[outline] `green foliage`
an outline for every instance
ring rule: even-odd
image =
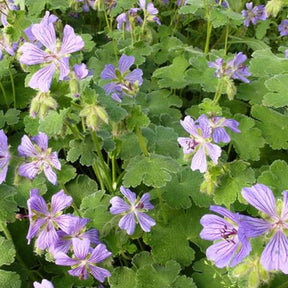
[[[124,186],[128,187],[130,186],[135,187],[143,182],[146,186],[152,186],[158,188],[165,186],[165,184],[171,180],[172,176],[171,174],[177,173],[179,169],[177,162],[169,157],[167,157],[160,155],[155,154],[148,157],[142,156],[136,156],[130,160],[126,169],[126,173],[123,178],[123,182]]]
[[[1,199],[0,204],[0,221],[7,221],[11,222],[15,221],[15,213],[18,209],[17,207],[17,203],[15,202],[14,197],[16,193],[16,189],[14,187],[6,185],[7,184],[1,184],[0,187],[0,195]]]
[[[14,262],[14,260],[16,253],[13,242],[11,240],[7,240],[3,237],[0,236],[0,266],[4,265],[8,265]]]
[[[0,128],[3,128],[5,126],[5,122],[8,125],[14,125],[18,123],[19,119],[20,111],[14,108],[10,108],[12,109],[8,109],[5,114],[4,114],[2,110],[0,112]]]
[[[20,288],[21,286],[21,281],[19,275],[15,272],[0,270],[0,285],[1,287],[10,288]]]
[[[136,274],[133,270],[127,267],[119,267],[115,269],[114,270],[110,279],[109,277],[109,283],[111,288],[133,288],[137,287],[136,277],[135,279]]]

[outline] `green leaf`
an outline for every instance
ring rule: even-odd
[[[40,131],[45,133],[50,137],[58,135],[60,135],[62,132],[63,127],[64,123],[64,119],[68,111],[68,109],[64,109],[59,111],[61,112],[59,113],[55,111],[50,111],[48,115],[44,119],[40,121],[39,130]]]
[[[260,148],[264,147],[265,141],[261,134],[261,130],[255,127],[255,120],[246,116],[241,114],[237,114],[234,119],[239,122],[239,128],[242,133],[230,133],[232,141],[231,142],[235,148],[236,152],[240,155],[241,159],[246,160],[251,160],[256,161],[260,159]]]
[[[82,201],[85,197],[90,195],[94,193],[98,190],[98,186],[97,183],[86,175],[78,175],[77,178],[67,184],[66,188],[69,193],[72,197],[73,198],[73,202],[79,207]]]
[[[288,69],[288,63],[287,59],[278,57],[272,53],[270,49],[267,49],[263,50],[256,51],[252,54],[253,58],[250,62],[249,69],[249,70],[255,78],[256,77],[274,76],[283,73],[287,73]]]
[[[171,261],[166,262],[165,267],[159,265],[153,264],[155,265],[147,265],[143,267],[140,268],[137,272],[137,280],[138,284],[137,287],[140,288],[147,288],[172,287],[171,284],[176,280],[177,276],[181,269],[180,265],[175,261],[171,260]]]
[[[153,153],[170,156],[177,159],[179,157],[180,153],[179,147],[177,141],[178,134],[172,128],[160,126],[155,126],[153,130],[148,128],[144,129],[143,130],[143,135],[147,140],[148,138],[148,150],[152,153]]]
[[[5,116],[4,116],[6,121],[8,125],[14,125],[18,123],[19,119],[20,111],[14,108],[12,108],[8,110],[5,114]]]
[[[45,5],[47,1],[45,0],[33,1],[35,0],[26,0],[26,5],[28,6],[28,10],[30,15],[36,15],[36,16],[40,15],[45,6]]]
[[[245,37],[241,38],[235,37],[230,37],[234,40],[228,42],[237,44],[240,43],[245,43],[248,47],[257,52],[261,50],[268,50],[270,47],[263,41],[253,38]],[[252,74],[254,77],[253,71]],[[250,71],[251,73],[251,70]]]
[[[13,241],[5,239],[5,238],[0,236],[0,266],[5,265],[9,265],[14,262],[16,251],[14,247]]]
[[[273,77],[265,81],[265,85],[267,89],[271,92],[264,95],[263,104],[266,106],[271,106],[276,108],[283,107],[288,105],[287,87],[288,75],[286,74],[282,74],[280,75],[276,75]]]
[[[187,277],[183,275],[182,275],[180,276],[179,276],[173,284],[172,287],[175,288],[184,288],[182,287],[189,288],[197,288],[197,287],[192,278]]]
[[[167,207],[163,206],[160,212],[165,215],[167,224],[161,222],[156,220],[157,224],[151,228],[151,232],[147,236],[146,243],[152,247],[151,252],[155,260],[155,262],[163,264],[170,260],[174,260],[184,266],[188,266],[194,261],[194,250],[190,247],[188,239],[194,238],[194,235],[198,234],[198,238],[201,227],[199,221],[199,217],[194,217],[193,212],[194,207],[187,210],[182,209],[180,210],[174,210]],[[195,209],[198,213],[197,209]]]
[[[207,283],[213,283],[213,288],[231,288],[236,286],[233,286],[231,281],[228,277],[228,275],[226,269],[220,269],[214,266],[215,265],[203,259],[201,260],[196,262],[193,266],[194,271],[197,271],[192,274],[192,275],[197,287],[206,287]]]
[[[215,191],[214,200],[216,204],[220,205],[224,204],[227,208],[231,206],[229,205],[236,201],[238,195],[241,194],[242,187],[247,187],[252,185],[255,181],[254,171],[252,168],[248,168],[248,164],[244,162],[240,161],[234,161],[234,162],[227,164],[229,168],[228,173],[223,176],[220,181],[219,185]]]
[[[150,121],[148,116],[141,111],[141,107],[139,106],[138,106],[134,108],[128,118],[126,118],[127,129],[132,132],[135,128],[136,127],[146,127],[149,125]]]
[[[95,162],[96,156],[95,152],[94,152],[96,149],[94,144],[91,138],[90,137],[86,137],[84,141],[76,139],[70,141],[69,143],[70,149],[67,154],[67,161],[71,161],[73,163],[78,160],[79,156],[81,165],[90,166]]]
[[[132,260],[133,266],[137,267],[137,269],[138,269],[145,266],[146,265],[150,265],[154,264],[154,260],[151,254],[147,251],[142,251],[134,256]]]
[[[33,118],[28,115],[27,114],[24,118],[24,124],[25,128],[24,129],[27,134],[32,135],[36,135],[38,134],[39,120],[37,118]]]
[[[21,288],[21,283],[20,276],[15,272],[0,270],[0,287],[11,288]]]
[[[179,14],[195,14],[195,13],[198,9],[203,7],[203,3],[202,1],[194,0],[188,0],[187,3],[187,5],[183,6],[179,9]]]
[[[192,204],[192,200],[197,206],[202,207],[209,207],[213,202],[212,198],[206,194],[200,192],[200,186],[203,180],[203,175],[198,172],[193,172],[190,168],[186,168],[176,175],[174,175],[171,181],[167,183],[167,185],[161,189],[163,194],[163,198],[171,208],[179,209],[181,208],[185,209],[190,208]]]
[[[120,158],[124,160],[128,160],[142,153],[141,148],[140,148],[138,139],[135,133],[130,132],[125,134],[120,135],[119,139],[121,143],[120,146],[120,155],[119,153]]]
[[[16,194],[16,189],[13,187],[9,186],[5,184],[1,184],[0,187],[0,195],[1,199],[0,204],[0,221],[14,222],[15,220],[15,216],[17,210],[18,212],[17,204],[14,199],[14,195]]]
[[[131,269],[127,267],[117,267],[112,273],[108,280],[111,288],[134,288],[137,286],[136,277],[136,272]]]
[[[61,161],[61,170],[57,172],[58,183],[63,185],[76,177],[76,169],[72,166],[68,164],[67,164],[63,161]]]
[[[260,128],[264,137],[267,142],[274,150],[281,149],[288,149],[288,128],[287,123],[288,119],[288,115],[284,115],[266,107],[258,105],[253,105],[251,112],[253,117],[259,120],[257,124],[258,128]]]
[[[286,162],[282,160],[275,160],[269,167],[269,168],[262,172],[260,176],[257,179],[257,183],[265,184],[265,185],[269,186],[275,195],[279,197],[282,197],[282,191],[287,190],[288,184],[288,179],[287,175],[288,171],[288,166]]]
[[[153,74],[152,77],[158,78],[158,84],[160,88],[169,88],[180,89],[185,87],[189,83],[185,78],[184,73],[187,68],[189,65],[188,61],[182,56],[176,56],[178,57],[174,58],[172,64],[168,66],[156,69]]]
[[[82,212],[82,217],[89,218],[92,220],[89,223],[90,226],[96,228],[100,231],[100,234],[106,232],[112,228],[111,224],[111,220],[113,216],[109,211],[110,202],[110,196],[106,195],[104,191],[98,191],[94,193],[83,198],[80,208],[81,214]]]
[[[148,157],[142,156],[137,156],[131,159],[126,169],[126,173],[123,178],[123,185],[126,187],[134,187],[138,186],[142,182],[148,186],[152,186],[158,188],[165,186],[166,182],[170,181],[172,177],[171,173],[172,174],[177,173],[179,166],[177,162],[171,158],[160,155],[152,155]]]

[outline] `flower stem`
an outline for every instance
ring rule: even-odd
[[[204,7],[205,9],[205,13],[207,21],[207,22],[206,39],[204,52],[205,54],[206,55],[207,55],[209,51],[210,41],[212,29],[212,24],[210,20],[210,12],[206,2],[206,0],[203,0]]]
[[[0,88],[3,94],[5,102],[7,106],[8,109],[9,107],[7,95],[5,91],[4,87],[1,81],[0,82]]]
[[[165,225],[167,225],[167,223],[168,223],[166,214],[164,210],[164,205],[163,201],[162,194],[159,188],[156,189],[157,193],[157,194],[159,201],[161,212],[162,217]]]
[[[146,142],[143,136],[139,127],[137,125],[135,128],[135,132],[138,138],[138,141],[142,152],[146,157],[149,156],[149,151],[148,153]]]
[[[15,85],[13,76],[11,66],[9,66],[9,73],[11,82],[12,90],[14,104],[14,108],[16,108],[16,98]]]

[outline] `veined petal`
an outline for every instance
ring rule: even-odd
[[[33,281],[33,284],[34,288],[54,288],[53,284],[49,281],[45,279],[43,279],[41,283],[35,281],[34,283]]]
[[[104,279],[111,276],[111,273],[106,269],[99,267],[94,266],[92,265],[88,265],[91,273],[95,279],[102,283],[106,280]]]
[[[48,62],[53,61],[53,59],[50,54],[47,53],[35,45],[31,43],[27,43],[26,41],[19,49],[19,50],[22,54],[19,59],[20,63],[27,65],[32,65],[44,63]]]
[[[207,143],[206,142],[205,147],[207,150],[208,154],[212,160],[215,164],[218,164],[218,159],[221,155],[222,150],[221,149],[219,146],[211,143]]]
[[[69,274],[73,276],[77,276],[81,278],[82,279],[86,280],[88,277],[88,275],[87,270],[85,265],[81,264],[81,265],[73,269],[69,270],[68,271]]]
[[[231,139],[229,135],[223,127],[217,127],[213,129],[213,140],[215,143],[219,143],[221,142],[225,143],[229,143]]]
[[[100,76],[102,80],[103,79],[112,80],[117,78],[114,65],[112,64],[108,64],[106,65],[105,66],[103,71],[102,71]]]
[[[126,188],[122,185],[120,188],[120,192],[127,198],[132,205],[134,205],[136,200],[136,194],[130,190],[131,189]]]
[[[92,244],[96,245],[100,244],[99,238],[98,235],[98,230],[96,229],[91,229],[81,234],[80,236],[82,239],[87,238]]]
[[[179,144],[183,149],[183,153],[186,154],[192,154],[190,153],[194,152],[195,148],[197,145],[195,141],[191,138],[187,137],[178,137],[177,140]]]
[[[21,144],[22,145],[18,146],[18,152],[19,156],[30,157],[32,158],[40,156],[39,155],[39,153],[32,143],[28,136],[26,135],[24,135],[21,140]]]
[[[39,134],[31,138],[37,145],[41,150],[43,152],[45,152],[48,148],[48,137],[45,133],[41,132],[39,132]]]
[[[75,238],[73,239],[72,240],[74,253],[77,259],[81,260],[85,260],[86,259],[89,252],[90,246],[90,241],[87,239],[79,240],[81,239]]]
[[[44,165],[44,173],[49,182],[50,182],[54,185],[57,185],[57,177],[56,173],[52,170],[52,168],[49,164],[45,162]]]
[[[195,137],[199,137],[199,134],[197,130],[197,127],[194,120],[189,116],[186,116],[183,121],[181,120],[180,119],[180,123],[185,130],[191,135]]]
[[[47,215],[49,214],[48,207],[43,197],[41,196],[32,196],[27,200],[27,204],[28,208],[32,213],[32,210],[36,212],[36,214],[40,214]]]
[[[241,246],[238,252],[236,252],[236,254],[231,263],[230,262],[230,267],[233,267],[238,264],[245,258],[249,255],[252,249],[250,244],[247,238],[243,238],[241,241]]]
[[[2,184],[6,179],[8,168],[8,164],[9,158],[8,161],[6,159],[4,164],[5,165],[1,164],[0,171],[0,184]]]
[[[79,261],[73,259],[68,256],[64,253],[63,252],[59,252],[54,255],[56,265],[67,266],[73,266],[79,263]]]
[[[110,213],[113,214],[121,214],[125,212],[130,210],[131,208],[131,206],[126,203],[123,199],[117,196],[114,196],[110,201],[110,202],[112,205],[112,207],[110,209]]]
[[[125,76],[125,80],[129,81],[131,83],[136,83],[134,82],[138,81],[138,86],[142,85],[143,81],[142,77],[143,73],[144,72],[140,69],[134,69],[133,71],[129,73]]]
[[[41,232],[40,232],[36,241],[36,247],[37,247],[41,250],[43,250],[49,247],[54,245],[59,238],[57,233],[51,222],[49,222],[47,226],[43,228]]]
[[[32,180],[34,179],[39,172],[40,171],[39,168],[38,161],[33,161],[29,163],[22,163],[19,168],[18,170],[18,174],[21,176],[26,177]]]
[[[56,35],[54,25],[51,23],[47,23],[45,24],[34,24],[32,27],[32,32],[37,40],[39,41],[47,48],[53,53],[57,52],[56,51]]]
[[[59,58],[60,70],[59,80],[63,80],[70,72],[69,62],[69,58],[68,57],[64,57],[60,59]]]
[[[197,151],[194,155],[192,159],[191,166],[191,170],[194,171],[198,169],[199,169],[200,172],[203,173],[207,171],[207,163],[205,150],[203,145],[198,145],[199,149]]]
[[[126,231],[128,235],[132,235],[134,233],[136,225],[135,217],[133,212],[130,212],[121,218],[119,222],[119,226],[122,230],[126,230]]]
[[[47,156],[48,159],[52,166],[58,170],[61,170],[61,164],[58,158],[57,152],[52,152],[51,154]]]
[[[65,55],[68,54],[81,50],[84,46],[85,45],[83,40],[81,36],[76,36],[75,32],[74,34],[74,29],[69,25],[65,25],[63,32],[63,39],[60,52],[61,55]]]
[[[70,235],[73,233],[74,224],[77,218],[77,217],[72,215],[66,214],[62,214],[62,215],[55,217],[54,220],[57,224],[60,229],[66,233]]]
[[[234,223],[238,224],[239,220],[237,216],[237,214],[233,213],[225,208],[217,205],[211,205],[209,209],[211,209],[209,210],[217,213],[233,221]]]
[[[206,251],[206,255],[208,259],[215,262],[215,266],[219,268],[222,268],[228,266],[232,259],[235,253],[239,246],[239,241],[235,239],[237,241],[227,241],[225,240],[215,243],[209,247]]]
[[[283,196],[283,205],[281,213],[281,219],[285,221],[286,220],[287,222],[288,216],[288,191],[284,191],[282,192]]]
[[[200,233],[200,237],[203,239],[212,241],[217,240],[223,238],[223,229],[228,230],[228,229],[232,231],[235,227],[224,219],[216,215],[210,214],[206,214],[200,219],[200,223],[203,227],[203,229]]]
[[[107,258],[111,256],[112,254],[111,252],[107,250],[105,245],[101,243],[102,244],[98,244],[94,250],[93,250],[89,259],[89,262],[92,263],[99,263],[103,261]]]
[[[150,210],[154,208],[154,207],[150,202],[150,194],[148,193],[144,193],[139,201],[139,203],[142,203],[143,204],[143,208],[142,209]]]
[[[156,223],[155,220],[148,215],[142,212],[136,211],[138,212],[135,212],[136,215],[141,228],[142,228],[142,230],[146,232],[150,232],[152,225],[153,227]]]
[[[243,188],[242,191],[242,195],[246,201],[259,210],[272,217],[277,217],[275,198],[273,193],[270,188],[269,188],[265,185],[261,184],[257,184],[249,188]]]
[[[52,196],[51,201],[51,208],[52,212],[54,215],[59,212],[68,207],[71,206],[73,200],[71,196],[66,195],[64,191],[62,190],[60,190],[60,191]]]
[[[40,229],[45,222],[45,219],[41,218],[39,218],[34,221],[35,222],[30,223],[30,224],[26,238],[28,240],[28,244],[30,244],[31,239],[36,235],[37,235],[40,230]]]
[[[288,264],[287,266],[288,258],[288,242],[287,238],[284,233],[280,230],[278,230],[269,242],[262,253],[260,261],[264,268],[269,271],[277,270],[281,270],[283,273],[288,274]]]
[[[124,54],[120,57],[119,62],[119,72],[120,70],[121,74],[123,74],[132,66],[135,61],[135,57],[133,56],[128,56]]]
[[[56,70],[56,65],[54,62],[42,68],[35,73],[34,73],[29,82],[29,87],[33,88],[34,89],[38,89],[42,91],[43,92],[47,92],[51,89],[50,88],[52,82],[53,76]]]
[[[257,237],[267,232],[272,228],[273,224],[268,222],[265,220],[257,218],[254,218],[249,216],[241,215],[240,218],[239,230],[243,231],[243,235],[244,233],[248,238],[252,238]]]

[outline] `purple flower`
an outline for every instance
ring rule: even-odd
[[[85,12],[89,12],[91,7],[94,11],[95,9],[95,0],[75,0],[78,2],[83,2],[82,10]]]
[[[56,240],[53,246],[50,250],[51,253],[56,254],[59,252],[67,253],[71,247],[73,239],[81,239],[79,240],[87,239],[89,240],[91,244],[96,245],[100,244],[100,242],[98,236],[98,230],[96,229],[92,229],[88,231],[85,231],[85,227],[86,225],[90,220],[91,219],[77,218],[76,219],[73,224],[72,222],[71,228],[71,232],[68,234],[61,230],[57,231],[58,236],[58,240]]]
[[[68,271],[68,273],[73,276],[77,276],[81,279],[88,279],[88,273],[91,273],[95,279],[102,283],[103,283],[106,277],[110,277],[111,275],[109,271],[103,268],[96,266],[96,264],[101,262],[113,254],[107,250],[105,245],[101,244],[97,245],[95,249],[91,249],[90,245],[90,241],[87,239],[83,239],[82,241],[78,239],[73,239],[74,254],[71,258],[64,253],[60,252],[55,255],[55,263],[58,265],[68,266],[72,266],[74,268]]]
[[[184,6],[188,5],[187,4],[187,0],[177,0],[177,6],[179,7],[183,5]]]
[[[37,282],[35,282],[33,283],[34,287],[35,288],[54,288],[53,284],[49,281],[45,279],[43,279],[41,283]]]
[[[152,226],[156,224],[154,220],[149,216],[144,213],[154,208],[154,207],[150,202],[150,193],[144,193],[140,200],[137,201],[136,194],[123,186],[121,186],[120,191],[128,201],[128,203],[121,198],[117,196],[113,197],[109,202],[113,205],[110,209],[111,214],[120,214],[125,215],[120,219],[119,226],[122,230],[126,230],[127,234],[131,235],[135,232],[136,222],[139,223],[142,230],[146,232],[150,232]]]
[[[184,121],[180,120],[182,126],[190,135],[190,137],[179,137],[178,142],[183,148],[183,154],[189,154],[194,153],[191,164],[192,171],[199,169],[200,172],[203,173],[207,171],[207,162],[206,155],[210,155],[209,156],[216,165],[218,163],[218,159],[221,154],[221,148],[216,145],[211,143],[212,130],[210,126],[209,121],[206,116],[204,117],[199,117],[197,122],[193,120],[190,116],[185,116]]]
[[[210,206],[210,210],[219,214],[223,216],[228,219],[228,221],[216,215],[210,214],[205,215],[201,218],[200,222],[203,228],[199,236],[203,239],[213,241],[217,241],[206,250],[206,255],[209,260],[214,261],[216,266],[220,268],[227,266],[233,267],[239,263],[247,256],[248,256],[251,250],[251,246],[247,238],[239,226],[241,222],[241,215],[233,213],[226,209],[222,207],[218,206]]]
[[[80,64],[76,64],[73,66],[75,74],[77,80],[81,80],[89,76],[93,75],[93,69],[88,70],[86,64],[82,63]]]
[[[29,86],[35,89],[39,89],[43,92],[48,92],[51,85],[53,76],[58,68],[60,72],[59,80],[63,80],[70,72],[69,63],[69,57],[71,53],[81,50],[84,46],[84,42],[80,36],[76,36],[72,27],[66,24],[63,31],[63,38],[60,46],[57,42],[55,29],[53,23],[48,21],[47,23],[33,24],[32,28],[32,32],[36,39],[45,46],[46,50],[42,50],[36,45],[32,43],[25,43],[18,49],[22,54],[19,60],[22,64],[28,65],[47,64],[34,74],[29,81]]]
[[[1,184],[5,181],[8,169],[8,166],[10,158],[9,148],[8,143],[8,139],[3,130],[1,128],[0,133],[0,184]]]
[[[248,237],[256,237],[270,231],[273,235],[269,242],[264,249],[260,259],[262,265],[267,271],[279,270],[288,275],[288,267],[287,263],[288,255],[288,240],[285,233],[287,233],[288,225],[288,191],[282,191],[283,197],[282,208],[280,211],[280,207],[276,201],[272,191],[266,186],[262,184],[257,184],[249,188],[242,188],[242,195],[245,200],[261,212],[268,215],[263,219],[254,218],[247,216],[243,219],[243,226]]]
[[[51,152],[51,148],[48,148],[48,136],[44,133],[40,132],[37,136],[31,138],[35,144],[32,143],[28,136],[24,135],[21,140],[21,144],[18,148],[18,155],[29,159],[28,163],[24,163],[20,165],[18,172],[20,176],[27,177],[32,180],[33,179],[44,170],[44,173],[47,178],[52,184],[57,185],[57,177],[56,173],[52,169],[52,167],[58,170],[62,169],[61,168],[61,164],[58,159],[57,152]]]
[[[250,24],[251,21],[254,26],[260,20],[266,21],[264,20],[266,20],[268,16],[265,10],[265,6],[264,5],[260,5],[256,6],[253,8],[253,2],[248,2],[250,3],[246,3],[246,6],[247,10],[242,10],[242,16],[246,19],[244,20],[244,24],[247,28]]]
[[[285,36],[288,35],[288,21],[286,18],[285,21],[284,19],[278,27],[278,31],[279,31],[281,36]]]
[[[208,62],[208,67],[213,68],[217,69],[216,70],[215,73],[215,77],[217,78],[221,78],[225,76],[226,76],[226,72],[224,66],[224,60],[223,58],[219,58],[214,61],[216,62]]]
[[[130,31],[132,30],[131,26],[135,23],[142,25],[143,21],[142,18],[136,13],[141,10],[138,8],[132,8],[127,12],[121,13],[121,14],[117,16],[116,20],[117,22],[117,29],[121,31],[123,28],[124,23],[125,25],[124,27],[126,31]]]
[[[227,2],[223,0],[221,3],[221,6],[225,8],[228,8],[228,3]],[[215,3],[218,4],[219,4],[220,1],[219,0],[215,0]]]
[[[0,1],[3,3],[0,3],[1,19],[2,24],[4,27],[8,25],[7,19],[7,15],[9,12],[9,10],[18,10],[18,7],[14,4],[14,0],[9,0],[5,1]],[[8,4],[8,8],[7,6]]]
[[[288,58],[288,49],[286,49],[285,52],[285,58]]]
[[[224,143],[229,143],[231,139],[229,135],[226,131],[224,127],[228,128],[235,133],[239,133],[241,132],[238,128],[239,124],[240,123],[235,120],[231,119],[227,119],[223,117],[212,117],[209,122],[213,131],[212,133],[214,142],[217,143],[223,142]]]
[[[134,56],[126,56],[124,53],[119,60],[119,67],[117,70],[113,64],[105,65],[104,69],[101,73],[101,78],[103,79],[112,80],[112,82],[105,85],[104,89],[107,95],[111,95],[112,99],[117,100],[115,101],[121,102],[123,95],[131,96],[133,97],[138,91],[138,87],[142,85],[143,80],[142,77],[143,73],[141,69],[135,69],[130,72],[129,68],[133,65],[135,60]]]
[[[60,229],[69,235],[71,233],[74,226],[74,223],[77,218],[71,215],[63,215],[62,210],[72,205],[72,197],[65,194],[63,190],[61,190],[57,193],[52,196],[51,200],[51,204],[47,205],[43,197],[39,195],[39,189],[31,189],[30,193],[30,197],[27,202],[30,224],[28,233],[26,237],[29,245],[33,237],[37,236],[36,245],[39,249],[43,250],[52,246],[57,241],[59,237],[56,230]]]
[[[247,56],[245,55],[241,52],[239,52],[239,53],[235,55],[233,60],[228,61],[226,67],[227,72],[226,73],[230,75],[234,79],[239,79],[244,82],[249,84],[249,80],[244,76],[250,76],[251,74],[249,71],[247,66],[243,64],[247,59]]]
[[[18,47],[18,43],[12,43],[12,45],[8,42],[4,33],[2,33],[2,35],[0,37],[0,60],[4,59],[3,58],[3,50],[5,50],[9,55],[14,56],[15,52],[16,51]]]
[[[139,0],[139,6],[144,12],[145,17],[147,21],[155,22],[159,25],[161,25],[161,23],[158,17],[155,16],[158,14],[158,9],[155,8],[153,3],[148,3],[147,6],[147,10],[146,7],[146,0]]]

